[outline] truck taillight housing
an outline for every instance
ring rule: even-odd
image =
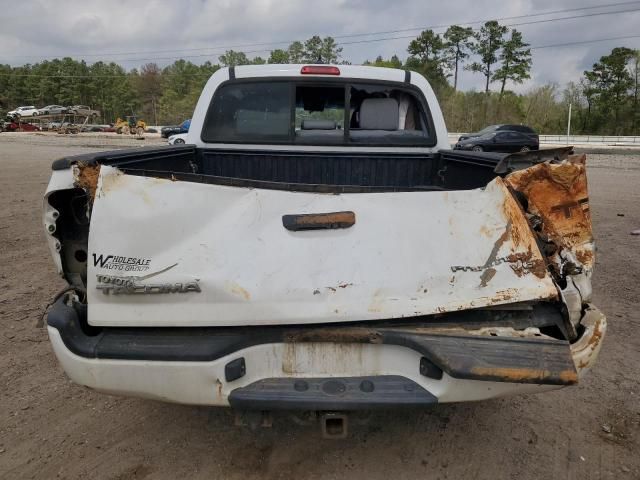
[[[303,74],[329,75],[340,75],[340,71],[338,67],[334,66],[328,66],[308,65],[302,67],[300,73]]]

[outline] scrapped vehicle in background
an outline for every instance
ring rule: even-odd
[[[185,144],[187,135],[185,134],[174,134],[169,137],[167,143],[170,145],[176,145]]]
[[[30,123],[6,122],[3,129],[9,132],[32,131],[39,131],[41,127]]]
[[[190,404],[230,406],[240,411],[300,410],[335,413],[324,422],[344,433],[345,417],[334,412],[375,408],[392,408],[485,399],[510,394],[540,392],[575,384],[594,365],[606,328],[606,317],[590,302],[594,253],[584,156],[572,155],[570,148],[511,154],[493,154],[451,150],[440,108],[427,80],[413,72],[373,67],[314,65],[263,65],[220,69],[210,77],[199,99],[185,145],[84,154],[56,160],[44,201],[43,224],[56,268],[70,285],[55,301],[47,317],[49,336],[57,357],[72,381],[105,392]]]
[[[74,105],[67,107],[67,112],[74,115],[78,115],[85,116],[93,118],[100,116],[100,111],[92,109],[88,106],[82,105]]]
[[[162,138],[168,138],[174,135],[180,134],[184,134],[188,133],[191,123],[191,119],[187,119],[179,125],[162,127],[160,132]]]
[[[13,110],[8,112],[7,116],[11,118],[22,117],[28,117],[37,116],[39,112],[34,106],[20,106]]]
[[[59,105],[48,105],[38,110],[38,114],[41,115],[58,115],[67,113],[68,109],[69,108]]]

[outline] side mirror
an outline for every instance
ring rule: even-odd
[[[495,143],[496,143],[497,140],[495,135],[493,138],[492,136],[492,142]]]

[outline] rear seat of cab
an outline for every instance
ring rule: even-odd
[[[363,100],[359,113],[359,128],[350,128],[350,137],[353,142],[372,143],[378,141],[384,142],[386,138],[393,137],[394,141],[402,139],[410,140],[425,137],[424,133],[420,130],[399,130],[399,106],[397,100],[393,98],[370,98]],[[344,130],[337,128],[336,121],[320,119],[304,119],[301,125],[301,129],[296,131],[296,136],[306,141],[316,139],[327,139],[332,137],[338,140],[344,136]]]
[[[359,115],[359,128],[350,128],[350,135],[351,139],[354,143],[360,141],[370,143],[376,140],[383,140],[392,136],[397,141],[399,137],[410,139],[424,137],[424,133],[420,130],[399,130],[399,105],[396,99],[392,98],[366,98],[361,105]]]
[[[297,137],[310,138],[320,137],[324,138],[329,137],[336,137],[340,138],[343,137],[344,133],[342,129],[338,129],[335,121],[320,119],[302,119],[301,129],[296,132]]]

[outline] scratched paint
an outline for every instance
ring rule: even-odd
[[[464,191],[396,192],[329,195],[315,193],[245,188],[158,179],[125,174],[115,168],[102,165],[98,178],[102,185],[117,185],[94,201],[88,252],[115,252],[119,255],[149,258],[154,265],[180,264],[157,280],[169,283],[197,279],[202,290],[187,308],[177,300],[138,298],[114,299],[96,295],[94,282],[100,266],[88,265],[89,322],[94,325],[162,325],[167,326],[301,324],[341,322],[422,316],[518,302],[558,299],[558,291],[529,223],[528,215],[511,193],[509,179],[496,178],[483,189]],[[325,214],[329,212],[353,212],[358,221],[352,227],[311,231],[288,231],[283,225],[283,215]]]

